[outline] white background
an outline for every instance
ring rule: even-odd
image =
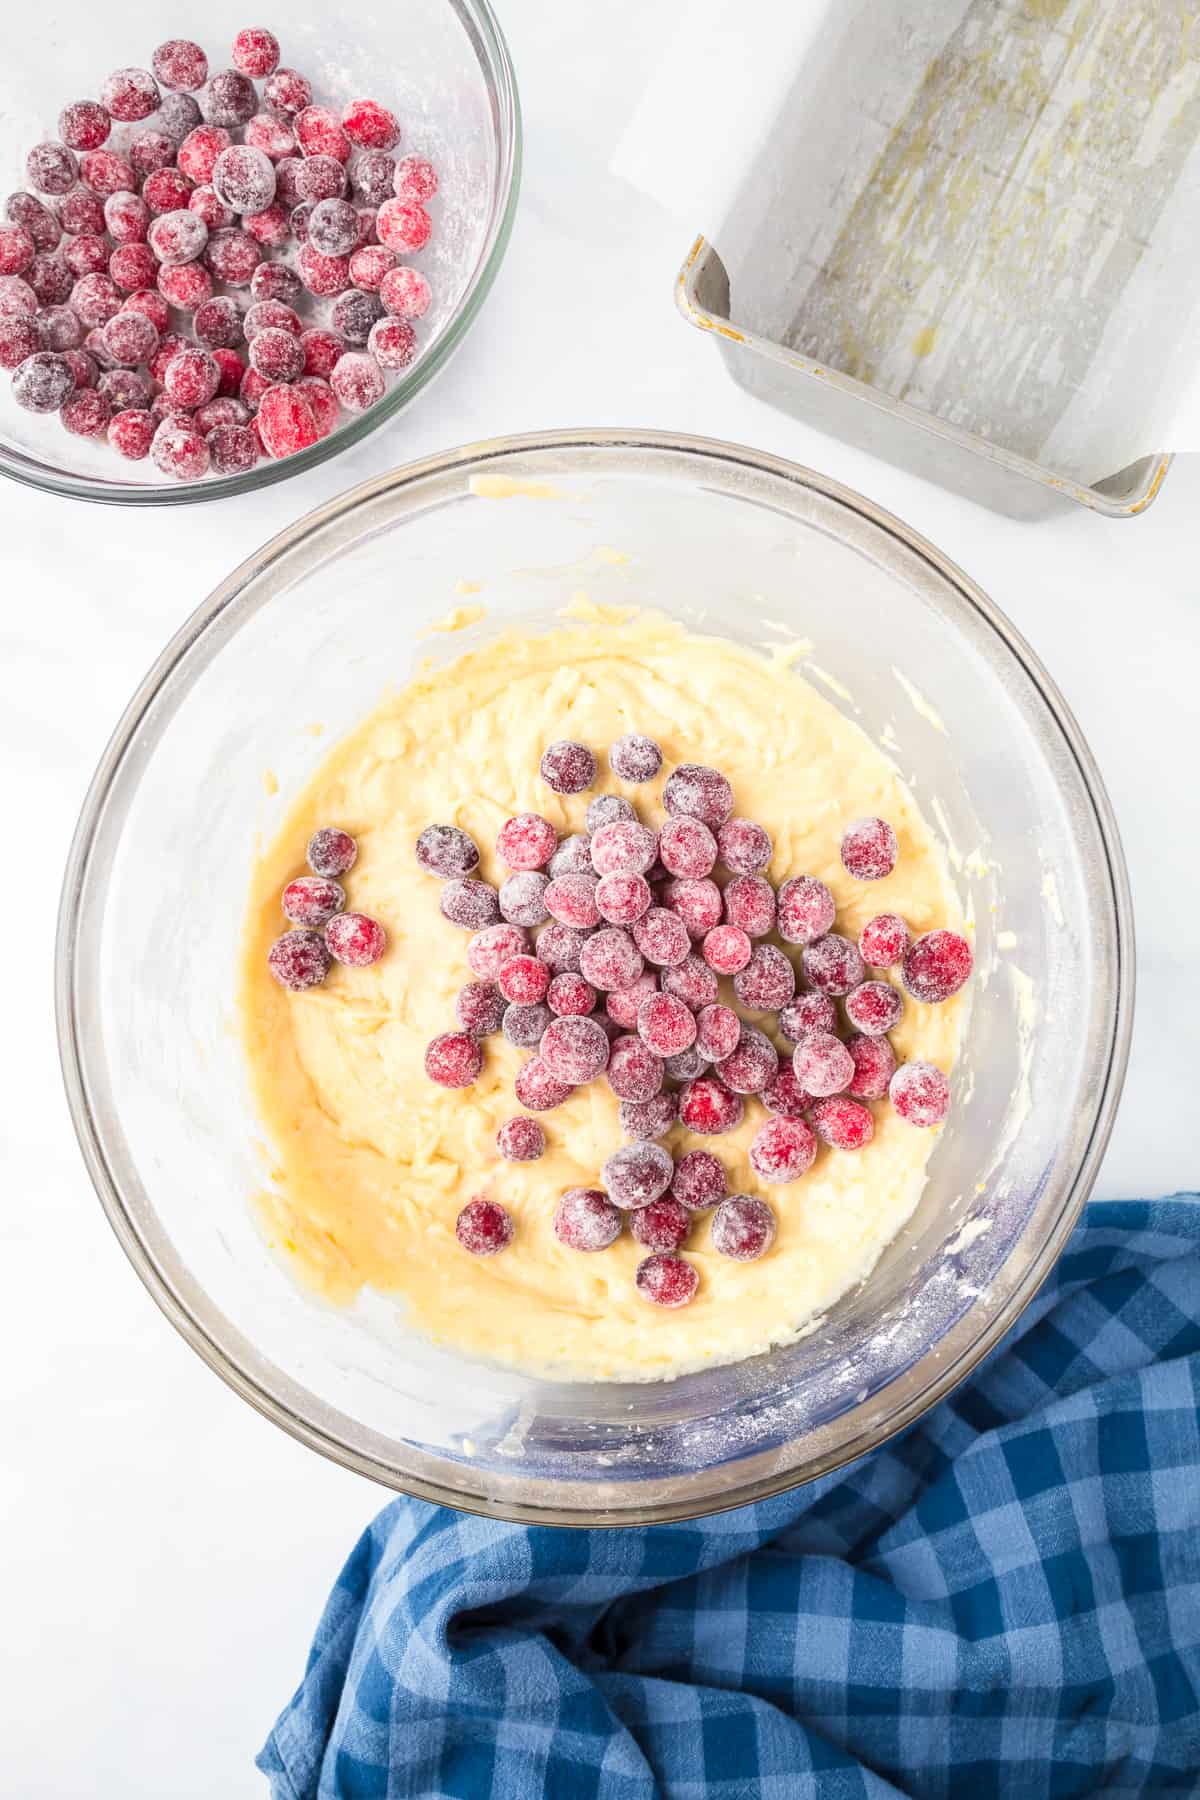
[[[5,1699],[2,1791],[24,1799],[233,1800],[263,1791],[251,1758],[301,1673],[311,1631],[336,1570],[386,1494],[296,1445],[230,1394],[161,1319],[118,1250],[85,1177],[60,1092],[50,998],[56,888],[79,804],[110,727],[162,644],[228,569],[286,524],[356,481],[420,454],[498,433],[573,424],[670,427],[744,441],[803,461],[864,491],[929,536],[982,583],[1049,665],[1090,738],[1120,817],[1134,888],[1140,943],[1140,993],[1132,1069],[1098,1195],[1152,1194],[1195,1184],[1195,1092],[1183,1048],[1196,1049],[1200,835],[1195,776],[1200,725],[1200,460],[1177,462],[1156,505],[1143,519],[1112,524],[1079,511],[1036,526],[992,516],[803,428],[736,391],[711,346],[674,313],[671,288],[693,221],[672,218],[607,175],[608,154],[673,9],[609,0],[601,29],[578,8],[509,0],[501,7],[522,86],[527,128],[525,187],[511,251],[478,327],[434,389],[379,437],[311,475],[228,505],[151,513],[88,508],[4,484],[0,495],[0,738],[2,874],[8,913],[0,1027],[2,1198],[0,1209],[0,1340],[7,1402],[0,1493],[1,1692]]]

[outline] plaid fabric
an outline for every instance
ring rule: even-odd
[[[1092,1204],[1053,1276],[1012,1335],[970,1381],[901,1438],[842,1472],[760,1505],[695,1523],[597,1533],[515,1528],[404,1500],[388,1506],[359,1542],[329,1599],[302,1683],[258,1759],[278,1800],[450,1797],[460,1800],[637,1800],[656,1794],[679,1800],[882,1800],[882,1796],[965,1796],[969,1799],[1200,1793],[1200,1202]]]

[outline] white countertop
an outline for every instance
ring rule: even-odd
[[[9,932],[1,1066],[6,1070],[0,1314],[8,1413],[0,1496],[0,1591],[4,1591],[5,1792],[57,1800],[230,1800],[263,1792],[251,1758],[301,1673],[311,1632],[337,1568],[386,1494],[307,1451],[267,1424],[210,1373],[157,1313],[112,1238],[82,1167],[60,1090],[51,1007],[51,959],[59,877],[82,794],[118,712],[166,639],[236,561],[317,503],[408,457],[506,431],[601,424],[681,429],[750,443],[806,463],[866,493],[923,532],[975,576],[1046,661],[1091,742],[1122,824],[1141,941],[1137,1029],[1125,1099],[1097,1190],[1100,1197],[1153,1194],[1196,1184],[1195,1095],[1181,1055],[1200,1005],[1200,842],[1194,798],[1200,659],[1200,459],[1177,462],[1154,509],[1140,521],[1110,523],[1078,511],[1036,526],[988,514],[786,419],[735,389],[712,347],[674,312],[671,279],[692,232],[607,175],[607,154],[633,96],[630,74],[675,13],[615,0],[598,34],[573,9],[509,0],[502,7],[523,91],[527,126],[525,190],[510,253],[478,328],[432,391],[386,433],[310,475],[231,506],[134,513],[70,504],[0,485],[5,600],[0,611],[0,717],[6,869],[20,928]]]

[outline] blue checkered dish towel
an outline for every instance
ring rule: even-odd
[[[359,1542],[328,1601],[302,1684],[258,1758],[277,1800],[391,1800],[411,1796],[482,1800],[854,1800],[898,1795],[1037,1800],[1043,1796],[1200,1794],[1200,1202],[1184,1197],[1153,1203],[1093,1203],[1040,1296],[974,1378],[902,1436],[847,1469],[767,1502],[691,1524],[585,1533],[499,1524],[406,1500],[389,1505]]]

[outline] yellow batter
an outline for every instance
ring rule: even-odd
[[[512,1082],[525,1054],[493,1036],[479,1083],[460,1093],[435,1088],[422,1071],[427,1041],[454,1025],[454,995],[467,979],[466,934],[440,917],[437,882],[417,868],[412,846],[429,822],[455,822],[480,845],[483,878],[503,879],[491,846],[504,819],[524,809],[544,813],[563,834],[582,831],[587,802],[599,791],[625,792],[649,823],[661,821],[661,782],[677,762],[708,762],[730,778],[738,813],[759,820],[774,836],[773,882],[804,871],[828,882],[839,904],[838,928],[852,937],[876,911],[898,911],[915,931],[963,924],[938,843],[888,760],[780,657],[687,633],[660,615],[609,613],[576,601],[571,622],[547,634],[502,636],[441,669],[427,668],[334,749],[253,874],[242,986],[243,1027],[253,1088],[277,1161],[263,1206],[271,1242],[287,1253],[299,1277],[332,1300],[349,1301],[364,1284],[397,1296],[407,1319],[438,1340],[474,1355],[579,1378],[651,1378],[749,1355],[786,1340],[866,1273],[915,1206],[937,1133],[911,1128],[877,1102],[875,1140],[856,1154],[821,1148],[811,1172],[791,1186],[766,1188],[748,1167],[747,1146],[766,1113],[753,1099],[737,1132],[713,1139],[673,1130],[669,1149],[712,1148],[726,1164],[731,1190],[766,1194],[780,1219],[775,1246],[761,1261],[737,1264],[710,1251],[707,1214],[699,1218],[686,1250],[702,1276],[696,1301],[678,1312],[656,1308],[636,1294],[632,1273],[643,1252],[626,1233],[610,1250],[585,1255],[559,1245],[550,1224],[563,1189],[596,1183],[601,1163],[621,1141],[615,1097],[600,1079],[542,1118],[550,1148],[538,1163],[503,1164],[493,1147],[497,1125],[518,1111]],[[391,936],[383,962],[363,971],[336,966],[323,986],[292,996],[267,974],[266,949],[283,928],[279,890],[300,872],[309,834],[326,822],[342,825],[359,839],[358,863],[346,878],[350,907],[379,917]],[[885,881],[859,885],[842,870],[837,849],[844,824],[862,813],[889,818],[901,844],[897,870]],[[921,1056],[949,1070],[957,1045],[961,998],[932,1009],[910,1002],[892,1039],[899,1058]],[[475,1259],[455,1242],[454,1219],[468,1198],[490,1194],[513,1213],[516,1239],[501,1255]],[[538,779],[542,748],[565,737],[593,747],[603,772],[591,793],[559,798]],[[607,772],[606,746],[631,729],[655,737],[666,755],[662,778],[640,788],[622,786]]]

